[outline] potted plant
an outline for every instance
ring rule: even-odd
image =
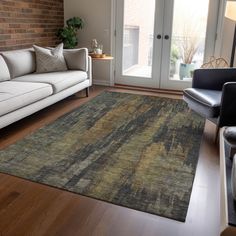
[[[180,80],[183,80],[183,78],[191,78],[192,72],[194,69],[194,67],[193,58],[197,51],[199,46],[199,39],[197,36],[193,35],[187,36],[189,35],[184,35],[183,39],[181,41],[180,51],[182,60],[182,63],[180,63],[180,71],[179,69]]]
[[[78,17],[74,17],[69,19],[66,21],[67,26],[58,30],[57,34],[56,34],[59,39],[64,43],[64,48],[71,49],[75,48],[77,46],[78,42],[77,34],[78,30],[78,29],[82,29],[84,26],[84,20]]]
[[[199,37],[200,37],[200,24],[193,20],[194,21],[186,21],[186,23],[183,27],[183,31],[181,37],[179,41],[179,50],[182,61],[180,64],[179,72],[180,80],[183,80],[183,78],[191,78],[193,72],[195,68],[194,67],[193,59],[199,47],[201,41]]]

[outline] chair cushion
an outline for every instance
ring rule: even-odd
[[[73,86],[77,84],[86,80],[87,78],[87,73],[82,71],[65,71],[61,72],[56,72],[37,74],[33,74],[27,75],[20,77],[14,79],[14,81],[33,82],[47,83],[53,86],[53,93],[57,93],[63,90]]]
[[[22,50],[17,50],[2,52],[1,53],[7,64],[10,72],[11,78],[15,78],[16,77],[21,76],[35,72],[36,68],[35,51],[34,53],[33,49],[24,49]]]
[[[189,107],[196,112],[201,114],[205,117],[210,118],[214,118],[219,116],[220,108],[221,101],[222,91],[192,88],[187,88],[189,89],[185,89],[183,93],[184,93],[183,99],[187,102]]]
[[[49,49],[33,45],[36,55],[36,72],[39,73],[43,73],[61,71],[66,71],[67,69],[67,67],[65,59],[63,53],[63,42],[56,47],[52,49]]]
[[[5,81],[0,83],[0,116],[4,115],[8,113],[16,110],[30,104],[49,96],[53,94],[52,88],[49,84],[39,83],[18,82],[10,81]]]
[[[10,80],[10,74],[6,63],[2,56],[0,54],[0,82],[8,80]]]

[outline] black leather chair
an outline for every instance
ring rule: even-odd
[[[219,129],[224,126],[236,126],[236,68],[218,68],[216,69],[198,69],[194,71],[192,84],[192,88],[188,88],[183,91],[183,99],[188,105],[190,109],[198,113],[202,116],[214,122],[217,126],[217,138]]]

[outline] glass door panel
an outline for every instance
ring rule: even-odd
[[[200,0],[196,1],[182,0],[175,0],[174,3],[173,20],[173,24],[171,42],[170,64],[169,69],[169,76],[171,80],[186,81],[191,81],[193,70],[199,68],[203,64],[205,47],[206,35],[207,24],[208,18],[209,0]]]
[[[152,76],[153,47],[153,43],[155,12],[155,0],[150,0],[148,1],[144,0],[124,0],[124,13],[123,36],[123,41],[122,74],[127,76],[144,77],[151,78]]]

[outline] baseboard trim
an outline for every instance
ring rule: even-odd
[[[98,85],[106,86],[110,86],[110,81],[97,80],[93,80],[93,84]]]
[[[115,84],[114,87],[117,88],[133,90],[139,91],[150,92],[155,92],[167,94],[176,95],[183,95],[183,91],[176,90],[160,89],[156,89],[144,87],[134,86],[119,84]]]

